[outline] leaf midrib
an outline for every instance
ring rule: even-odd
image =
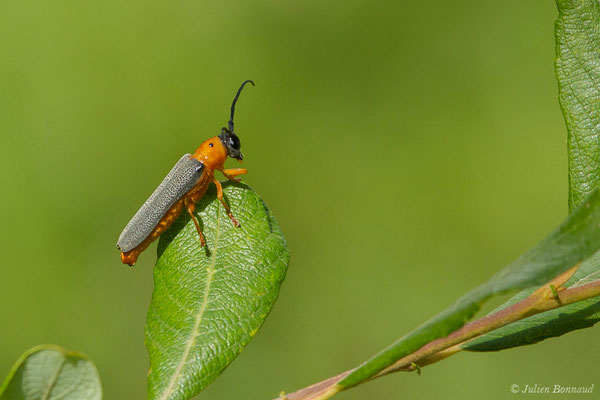
[[[207,307],[209,294],[215,269],[217,251],[221,232],[220,228],[221,224],[221,215],[219,207],[217,210],[217,224],[216,228],[214,250],[212,251],[212,255],[204,292],[204,295],[201,307],[196,317],[193,329],[189,339],[186,343],[182,357],[175,370],[167,387],[160,400],[166,400],[173,390],[179,378],[181,372],[186,362],[190,352],[195,343],[196,339],[199,335],[199,330],[203,315]]]
[[[58,377],[63,368],[65,364],[66,359],[64,355],[62,361],[60,365],[56,370],[52,378],[47,384],[41,399],[43,400],[47,400],[58,379]]]

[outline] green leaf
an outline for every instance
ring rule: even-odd
[[[557,0],[559,15],[555,25],[556,47],[557,57],[555,67],[559,85],[560,101],[568,131],[569,169],[569,204],[570,210],[594,188],[600,185],[600,4],[597,0]],[[489,333],[463,345],[462,348],[473,351],[495,351],[518,346],[536,343],[545,339],[562,335],[570,331],[593,326],[600,318],[600,299],[594,298],[530,317]],[[600,278],[600,255],[596,255],[584,263],[566,286]],[[513,304],[528,295],[529,290],[518,294],[497,309],[501,309]]]
[[[102,390],[98,373],[92,361],[84,354],[68,351],[58,346],[50,345],[43,345],[31,349],[24,353],[12,368],[8,376],[0,389],[0,400],[33,400],[37,399],[54,400],[98,400],[102,398]]]
[[[559,86],[559,99],[568,130],[569,174],[569,206],[571,210],[600,183],[600,25],[600,3],[596,0],[556,0],[559,12],[559,16],[555,24],[556,50],[556,74]]]
[[[187,399],[194,396],[210,384],[243,349],[262,324],[276,300],[287,269],[289,254],[284,237],[272,214],[258,195],[245,185],[225,183],[224,188],[225,198],[241,227],[235,228],[219,202],[212,187],[197,205],[197,215],[201,223],[207,246],[202,249],[193,222],[185,212],[161,238],[158,247],[159,256],[154,271],[154,290],[147,319],[146,344],[150,357],[150,370],[148,378],[148,399]]]
[[[364,363],[337,384],[338,391],[357,385],[403,357],[412,353],[432,340],[445,336],[459,328],[479,310],[482,303],[492,295],[545,283],[567,269],[595,253],[600,247],[600,193],[596,188],[590,195],[567,219],[563,224],[537,245],[495,275],[487,282],[475,288],[459,299],[455,304]]]
[[[559,336],[574,330],[591,327],[600,320],[600,300],[595,297],[532,316],[483,335],[462,345],[462,349],[470,351],[496,351],[519,346],[533,344],[548,338]],[[589,259],[585,261],[571,279],[563,286],[570,287],[584,284],[594,280],[600,279],[600,253],[597,253]],[[491,313],[498,311],[526,298],[534,290],[525,290],[514,296]]]

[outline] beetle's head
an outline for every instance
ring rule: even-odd
[[[205,141],[196,151],[192,157],[210,166],[214,169],[222,169],[227,157],[228,156],[236,159],[241,162],[244,158],[240,150],[241,144],[239,138],[234,131],[234,125],[233,120],[236,102],[242,90],[246,83],[255,84],[250,80],[243,82],[234,99],[231,108],[231,116],[228,124],[228,128],[223,127],[219,135]]]
[[[234,132],[227,129],[227,128],[223,127],[220,135],[217,135],[227,150],[227,155],[240,161],[244,160],[243,159],[243,155],[240,151],[241,145],[239,138]]]
[[[227,150],[228,156],[236,159],[241,162],[243,160],[243,156],[240,150],[241,144],[239,138],[234,131],[234,125],[233,121],[235,108],[236,103],[244,86],[248,83],[251,83],[254,87],[254,82],[250,80],[247,80],[242,83],[234,99],[232,104],[231,109],[230,119],[228,123],[228,128],[223,127],[220,135],[217,135]]]

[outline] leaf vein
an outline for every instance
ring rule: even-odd
[[[207,307],[209,294],[212,281],[215,270],[216,258],[221,231],[221,215],[220,208],[217,209],[215,244],[212,254],[205,287],[203,301],[200,309],[196,317],[193,329],[184,349],[181,359],[177,365],[167,387],[160,398],[161,400],[165,400],[172,392],[178,380],[182,370],[187,361],[191,350],[195,343],[199,333],[199,330],[203,315]]]

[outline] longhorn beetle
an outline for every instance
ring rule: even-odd
[[[234,217],[223,198],[223,190],[221,185],[214,175],[215,170],[221,171],[227,179],[234,181],[239,181],[236,176],[246,174],[247,170],[242,168],[224,169],[224,164],[228,156],[242,162],[243,156],[240,150],[240,141],[234,130],[233,118],[236,103],[244,86],[248,83],[255,84],[250,80],[245,80],[238,90],[232,104],[228,128],[223,127],[220,134],[203,142],[193,155],[185,154],[175,165],[157,188],[129,222],[118,239],[117,246],[121,252],[121,261],[131,266],[135,264],[139,255],[156,239],[167,230],[185,208],[193,221],[200,239],[201,246],[205,247],[206,243],[196,216],[194,215],[195,205],[205,194],[210,183],[214,182],[217,189],[217,197],[225,209],[234,226],[239,227],[239,223]]]

